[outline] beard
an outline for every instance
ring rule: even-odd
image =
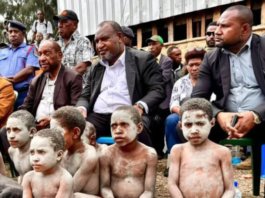
[[[109,61],[108,62],[114,59],[119,56],[121,51],[121,47],[120,46],[118,42],[115,49],[116,49],[116,51],[111,53],[109,51],[109,53],[102,56],[101,54],[100,57],[100,58],[105,61]]]

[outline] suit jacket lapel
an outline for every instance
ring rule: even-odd
[[[126,47],[125,58],[125,65],[126,75],[127,85],[129,92],[132,103],[134,103],[133,97],[134,93],[136,72],[135,69],[135,60],[131,53],[131,49],[130,49]]]
[[[91,88],[92,88],[91,93],[91,103],[94,103],[96,99],[100,93],[100,90],[103,78],[105,72],[105,68],[106,67],[102,66],[99,62],[97,66],[96,65],[92,74],[95,77],[92,77]]]
[[[39,85],[36,90],[36,99],[35,101],[37,102],[34,102],[33,111],[34,112],[36,113],[38,107],[41,100],[41,98],[46,82],[48,75],[48,73],[44,73],[39,75],[43,75]]]
[[[56,104],[55,100],[56,101],[59,94],[59,92],[63,83],[65,82],[63,82],[64,78],[63,80],[63,75],[65,68],[62,64],[59,72],[55,83],[54,96],[54,105]]]
[[[230,63],[229,59],[229,55],[222,53],[220,49],[220,53],[219,60],[221,74],[222,84],[224,96],[228,96],[230,91],[231,78]],[[225,99],[226,101],[226,98]]]
[[[260,88],[261,88],[262,92],[265,93],[265,81],[263,73],[263,66],[262,68],[263,61],[260,56],[261,56],[260,51],[259,41],[257,37],[253,34],[253,36],[251,44],[251,55],[253,68],[255,76]]]

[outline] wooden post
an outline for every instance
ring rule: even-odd
[[[189,39],[193,38],[192,23],[192,17],[190,16],[186,18],[187,30],[187,39]]]
[[[142,48],[142,30],[143,29],[139,28],[137,30],[137,48],[140,49]]]
[[[251,0],[247,0],[246,5],[250,10],[251,8]]]
[[[174,40],[174,19],[172,18],[171,17],[168,21],[168,42],[173,42]]]
[[[205,13],[202,13],[201,20],[201,37],[205,36],[205,28],[206,28],[205,24],[206,20]]]
[[[221,11],[220,7],[216,7],[215,9],[214,7],[213,20],[214,21],[218,21],[218,19],[219,19],[221,15]]]
[[[154,23],[153,22],[152,29],[152,35],[157,35],[158,34],[157,25]]]
[[[265,25],[265,0],[262,0],[261,13],[261,24],[264,25]]]

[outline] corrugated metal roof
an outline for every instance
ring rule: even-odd
[[[79,25],[79,29],[80,33],[84,36],[92,35],[94,34],[99,23],[105,20],[113,20],[117,21],[120,25],[130,26],[165,18],[182,14],[195,11],[218,6],[235,2],[243,1],[245,0],[57,0],[58,8],[58,13],[61,13],[64,9],[68,9],[72,10],[76,12],[78,16],[80,21]]]

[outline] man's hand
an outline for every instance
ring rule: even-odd
[[[87,117],[87,112],[82,108],[77,108],[82,114],[86,120]]]
[[[136,105],[132,106],[137,109],[140,115],[141,117],[143,113],[143,110]]]
[[[252,112],[250,111],[245,112],[239,113],[237,114],[239,118],[237,123],[234,128],[237,130],[238,138],[241,138],[245,136],[256,124],[254,122],[254,116]]]
[[[48,128],[49,127],[51,118],[49,117],[44,117],[46,118],[41,118],[43,119],[39,120],[39,124],[36,125],[36,127],[38,131],[44,129]]]
[[[217,117],[217,121],[222,129],[227,133],[228,133],[228,135],[231,130],[234,131],[235,131],[234,127],[231,127],[231,123],[232,119],[233,116],[237,114],[236,113],[226,112],[221,112],[219,113],[218,113]]]
[[[9,81],[9,82],[13,84],[14,82],[15,84],[15,80],[13,76],[9,76],[11,77],[5,77],[5,79]]]

